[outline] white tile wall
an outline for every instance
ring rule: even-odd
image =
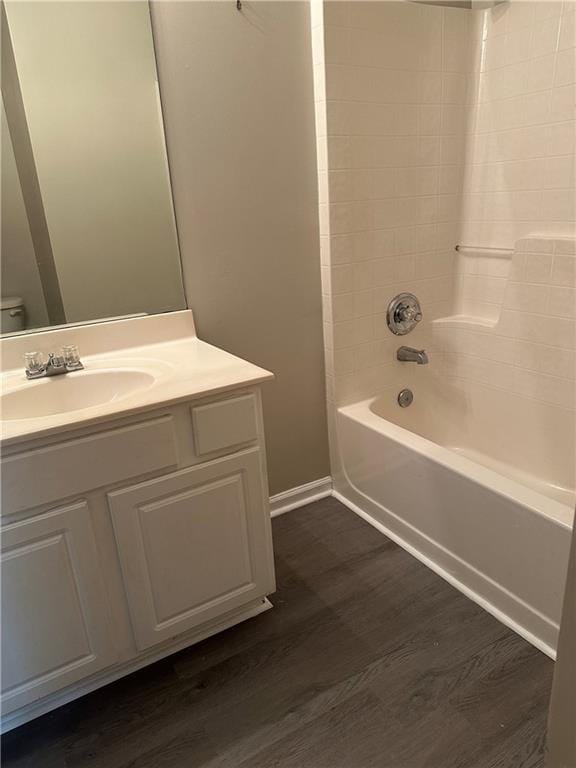
[[[312,13],[320,204],[321,248],[328,398],[340,404],[364,398],[393,385],[398,371],[394,350],[403,342],[429,349],[431,362],[425,371],[498,386],[567,406],[574,387],[574,261],[569,240],[557,240],[571,234],[574,223],[574,3],[504,3],[486,11],[440,8],[409,3],[312,0]],[[406,340],[393,337],[386,325],[385,307],[396,292],[413,290],[423,303],[425,320]],[[455,243],[512,248],[517,238],[539,232],[538,246],[525,242],[511,260],[486,257],[467,260],[454,252]],[[485,325],[434,324],[435,319],[458,314],[477,315]],[[560,380],[554,394],[545,394],[547,377]],[[558,348],[563,351],[554,368],[548,366]]]
[[[382,388],[397,364],[394,355],[399,342],[387,329],[385,312],[390,299],[401,290],[413,290],[426,305],[425,320],[411,337],[411,343],[429,347],[433,343],[430,320],[448,313],[452,295],[454,246],[457,242],[465,140],[464,129],[467,74],[472,71],[476,53],[471,41],[471,14],[458,9],[441,9],[402,2],[335,2],[316,3],[313,13],[315,69],[323,73],[316,76],[316,97],[320,187],[327,368],[330,390],[341,402],[368,396]]]
[[[576,410],[576,239],[534,238],[519,239],[511,256],[508,278],[501,278],[504,290],[496,307],[493,327],[464,322],[456,318],[438,323],[435,330],[438,345],[444,350],[445,376],[471,382],[480,382],[572,410]],[[483,261],[486,257],[471,255],[471,260]]]
[[[528,235],[549,233],[558,236],[572,236],[575,231],[576,209],[574,145],[576,110],[575,20],[576,2],[524,2],[514,0],[474,14],[475,36],[482,41],[480,55],[470,80],[462,222],[461,241],[467,244],[511,248],[515,241]]]

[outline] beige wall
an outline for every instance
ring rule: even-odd
[[[152,5],[153,25],[187,295],[202,338],[274,371],[277,379],[264,390],[264,402],[271,494],[326,476],[328,468],[323,374],[312,77],[308,3],[304,2],[246,2],[241,13],[232,2],[163,2]]]
[[[135,313],[183,309],[184,300],[161,117],[148,4],[140,2],[6,2],[6,11],[35,163],[66,315],[68,322]]]

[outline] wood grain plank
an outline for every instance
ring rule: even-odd
[[[3,768],[88,768],[373,768],[542,768],[547,704],[553,663],[335,500],[328,498],[273,520],[278,587],[272,610],[125,678],[6,735],[3,742]]]

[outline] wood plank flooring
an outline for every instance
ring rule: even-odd
[[[3,739],[2,768],[398,768],[543,768],[546,717],[553,663],[331,497],[273,520],[278,584],[273,610],[138,672],[7,734]]]

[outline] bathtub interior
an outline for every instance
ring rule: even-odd
[[[562,504],[573,506],[576,500],[576,425],[573,411],[541,402],[483,385],[437,375],[432,372],[414,371],[403,376],[404,385],[413,391],[414,399],[410,407],[402,408],[397,403],[398,386],[389,389],[371,402],[370,408],[374,414],[411,432],[459,454],[522,484]]]

